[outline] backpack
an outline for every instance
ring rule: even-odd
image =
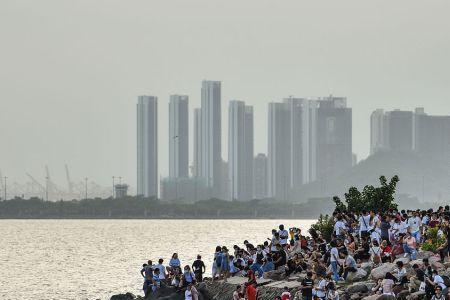
[[[216,261],[216,266],[220,268],[222,264],[222,254],[220,253],[216,256],[216,260],[215,263]]]
[[[441,276],[443,280],[445,285],[447,288],[450,287],[450,277],[446,275],[443,275]]]

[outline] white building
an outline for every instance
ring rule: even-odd
[[[201,140],[202,145],[201,176],[207,180],[207,185],[212,188],[212,192],[211,197],[220,197],[221,183],[221,165],[222,161],[221,150],[221,81],[208,81],[204,80],[202,83],[201,96],[201,113],[202,131]]]
[[[158,195],[158,142],[157,126],[158,122],[157,115],[157,97],[153,96],[139,96],[137,106],[137,195],[145,197],[157,197]]]
[[[229,191],[231,200],[248,200],[252,198],[253,172],[253,108],[245,105],[246,103],[242,101],[233,100],[229,102],[229,127],[228,150],[228,177],[230,186]]]
[[[188,111],[188,107],[189,97],[185,95],[171,95],[169,103],[169,178],[183,178],[189,176],[189,134]]]

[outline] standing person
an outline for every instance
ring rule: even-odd
[[[152,283],[152,289],[153,293],[157,293],[156,292],[161,286],[161,281],[159,277],[159,272],[160,272],[158,268],[156,268],[155,270],[154,268]]]
[[[364,211],[363,209],[362,214],[359,219],[359,229],[360,237],[369,237],[370,235],[369,231],[370,227],[370,215],[365,209]]]
[[[195,279],[195,275],[194,274],[191,270],[189,265],[187,265],[184,267],[184,271],[182,277],[182,281],[180,284],[180,286],[188,286],[188,285],[193,283]]]
[[[202,282],[203,278],[203,274],[205,273],[206,269],[204,262],[201,260],[201,256],[199,255],[197,255],[197,259],[193,262],[192,267],[193,273],[194,271],[195,277],[197,282]]]
[[[221,268],[221,272],[223,276],[224,282],[226,282],[230,272],[230,260],[228,252],[228,250],[225,246],[223,247],[222,248],[222,255]]]
[[[315,288],[316,297],[320,299],[325,299],[326,295],[326,290],[327,282],[322,273],[317,273],[318,283],[318,284]]]
[[[283,224],[282,224],[280,225],[279,226],[279,230],[278,232],[280,240],[280,243],[284,249],[287,246],[288,242],[289,234],[287,230],[286,231]]]
[[[408,232],[404,235],[403,242],[404,257],[407,257],[409,253],[411,260],[416,260],[417,255],[417,251],[416,249],[417,247],[416,242],[416,238]]]
[[[248,300],[257,300],[258,289],[257,291],[256,287],[256,283],[251,284],[247,283],[246,284],[246,297],[244,297]]]
[[[155,265],[155,268],[158,268],[160,270],[159,275],[159,277],[161,281],[165,281],[166,277],[167,273],[166,275],[166,270],[163,264],[164,260],[161,258],[160,258],[157,265]]]
[[[339,254],[338,250],[336,246],[336,240],[332,240],[330,243],[331,248],[332,247],[330,251],[330,261],[333,273],[333,280],[337,281],[336,282],[340,279],[338,271],[338,262]]]
[[[408,224],[411,235],[415,238],[416,242],[416,243],[420,244],[421,238],[420,229],[421,231],[422,222],[420,217],[418,211],[413,211],[413,215],[408,220]]]
[[[314,285],[314,281],[312,278],[313,274],[309,271],[307,274],[306,278],[303,279],[301,283],[302,299],[305,300],[312,300],[312,292]]]
[[[341,214],[338,214],[336,223],[334,225],[334,233],[336,237],[343,240],[345,238],[346,228],[343,218]]]
[[[216,278],[216,274],[218,277],[219,280],[220,278],[222,263],[222,252],[221,254],[222,248],[219,246],[217,246],[215,250],[213,263],[212,270],[212,278],[213,282]]]
[[[391,228],[390,221],[390,217],[387,215],[383,215],[381,218],[380,226],[381,234],[381,240],[384,240],[389,241],[389,229]]]

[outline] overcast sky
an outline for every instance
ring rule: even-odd
[[[170,93],[188,94],[190,98],[190,111],[199,106],[201,79],[222,80],[222,96],[224,158],[226,159],[227,108],[229,99],[244,100],[255,108],[255,152],[267,152],[267,103],[291,95],[306,97],[333,95],[347,97],[349,106],[353,107],[353,150],[361,160],[369,153],[369,115],[376,108],[393,108],[412,109],[417,106],[424,106],[427,112],[434,114],[450,114],[450,1],[394,1],[380,0],[376,1],[346,0],[333,1],[197,0],[162,1],[84,0],[28,0],[1,0],[0,9],[0,170],[13,181],[26,182],[26,171],[38,178],[45,177],[46,163],[57,182],[64,183],[64,164],[68,164],[75,180],[87,176],[106,186],[114,175],[123,177],[135,187],[136,170],[136,97],[142,93],[159,97],[159,138],[160,174],[168,174],[168,101]]]

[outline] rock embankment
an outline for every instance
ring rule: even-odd
[[[391,296],[387,296],[373,295],[372,289],[378,280],[383,278],[387,272],[393,272],[396,267],[395,262],[401,260],[404,264],[407,270],[409,276],[415,275],[411,267],[415,264],[420,266],[423,264],[422,259],[427,257],[432,268],[438,270],[441,275],[450,276],[450,262],[440,263],[439,257],[428,251],[420,251],[417,260],[410,261],[410,259],[399,256],[394,263],[385,263],[377,267],[373,268],[371,263],[363,263],[355,274],[349,278],[351,280],[339,285],[338,291],[340,295],[340,300],[355,300],[359,299],[370,300],[395,299],[424,299],[423,292],[412,292],[411,294],[407,288],[397,294],[395,298]],[[272,300],[283,292],[284,287],[288,287],[293,295],[301,285],[301,281],[305,277],[304,273],[286,278],[275,272],[275,273],[258,280],[259,300]],[[228,300],[232,299],[232,295],[238,285],[242,285],[248,280],[243,277],[231,277],[226,283],[222,280],[213,282],[208,280],[199,284],[197,287],[199,294],[199,300]],[[177,289],[170,287],[159,289],[158,293],[149,295],[146,299],[171,300],[184,300],[184,292],[177,292]],[[143,299],[145,298],[128,293],[126,294],[115,295],[109,300],[132,300]]]

